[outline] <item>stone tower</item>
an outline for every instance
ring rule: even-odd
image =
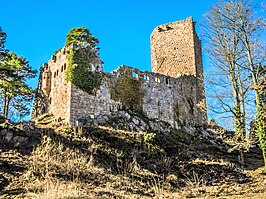
[[[194,85],[196,93],[196,99],[199,109],[203,109],[201,114],[198,114],[200,119],[207,118],[206,113],[206,106],[204,84],[201,41],[198,36],[195,29],[195,23],[191,17],[186,18],[186,19],[175,22],[160,25],[155,28],[151,35],[151,50],[152,70],[153,72],[166,75],[166,76],[177,77],[185,75],[191,75],[195,77],[196,81],[196,85]]]
[[[176,77],[182,75],[197,75],[197,73],[202,73],[202,63],[201,42],[195,31],[195,23],[191,17],[187,18],[187,19],[175,22],[160,25],[155,28],[151,35],[151,49],[152,67],[152,71],[158,73],[173,77]]]

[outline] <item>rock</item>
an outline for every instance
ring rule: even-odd
[[[18,140],[19,142],[27,144],[25,143],[27,143],[29,138],[27,137],[20,137]]]
[[[11,141],[13,137],[13,133],[8,131],[5,133],[5,138],[7,142],[10,142]]]
[[[7,129],[3,129],[0,131],[0,135],[5,135],[7,131]]]
[[[157,121],[152,122],[154,121],[150,122],[149,123],[152,131],[159,131],[159,133],[162,129],[160,125],[160,123],[161,122]]]
[[[139,125],[140,124],[139,120],[138,120],[134,118],[132,118],[132,122],[136,125]]]
[[[20,138],[19,136],[14,136],[12,141],[13,143],[17,143]]]
[[[124,117],[128,120],[130,120],[131,117],[126,111]]]
[[[210,134],[206,131],[204,129],[200,129],[202,130],[200,131],[204,138],[206,138],[210,137]]]
[[[213,140],[209,140],[209,142],[213,145],[218,147],[218,144]]]
[[[183,127],[184,131],[185,131],[192,136],[195,136],[196,132],[196,128],[191,126],[185,126]]]

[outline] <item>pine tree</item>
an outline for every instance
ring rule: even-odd
[[[26,81],[31,78],[35,77],[37,71],[33,70],[26,59],[22,56],[18,57],[15,53],[11,52],[7,53],[0,63],[0,72],[1,70],[0,79],[0,96],[2,99],[0,102],[1,112],[5,118],[20,119],[29,114],[30,110],[30,105],[33,98],[33,94],[34,90],[27,85]]]

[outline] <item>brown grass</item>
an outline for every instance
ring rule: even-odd
[[[27,191],[21,195],[21,198],[52,198],[54,199],[65,198],[156,198],[160,199],[165,198],[260,198],[266,198],[265,194],[266,179],[265,170],[261,168],[253,171],[236,171],[239,173],[245,172],[250,178],[250,182],[239,183],[231,179],[226,179],[233,176],[218,170],[227,168],[229,172],[233,172],[238,169],[235,164],[221,158],[211,159],[195,158],[188,161],[183,161],[179,160],[179,151],[170,156],[164,151],[159,139],[159,144],[151,141],[148,145],[157,149],[151,153],[144,140],[145,132],[133,132],[122,130],[118,130],[101,126],[96,129],[88,131],[81,128],[74,128],[63,126],[58,126],[51,132],[46,132],[46,136],[43,136],[41,141],[29,155],[24,157],[28,161],[20,176],[16,178],[16,187],[11,184],[6,189],[14,190],[19,187]],[[53,120],[47,116],[39,127],[47,129],[46,122],[49,127],[53,126],[49,122]],[[215,180],[207,176],[211,173],[220,180],[216,184],[212,184],[207,180]],[[9,161],[11,158],[1,152],[0,157]],[[2,198],[14,197],[5,193]],[[182,148],[190,146],[180,145],[180,152]],[[206,168],[214,169],[209,171]]]

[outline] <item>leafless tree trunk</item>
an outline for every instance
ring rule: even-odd
[[[219,75],[215,77],[216,79],[211,83],[215,82],[213,91],[216,92],[218,87],[221,87],[219,78],[227,78],[228,85],[230,85],[232,89],[226,88],[222,88],[228,91],[222,96],[218,94],[214,97],[219,98],[219,102],[226,113],[231,113],[234,118],[237,137],[241,139],[246,133],[246,129],[244,124],[246,123],[246,116],[244,99],[246,88],[244,87],[244,83],[241,83],[241,75],[242,71],[240,67],[238,62],[242,61],[243,55],[242,47],[239,40],[238,31],[237,31],[230,27],[233,25],[227,21],[227,15],[233,15],[232,11],[225,8],[223,3],[214,6],[212,10],[206,15],[207,21],[204,26],[203,31],[203,35],[205,39],[207,46],[207,51],[211,60],[211,64],[215,69],[215,73]],[[232,101],[223,100],[223,98],[228,98],[231,97]]]
[[[264,75],[260,72],[266,70],[258,67],[262,66],[265,61],[266,56],[264,46],[260,44],[261,40],[261,35],[265,27],[265,19],[258,17],[255,11],[256,9],[251,0],[228,0],[226,1],[219,1],[213,6],[211,11],[206,14],[207,24],[203,32],[206,39],[209,55],[211,57],[213,66],[219,66],[215,68],[216,72],[220,71],[227,75],[231,82],[233,94],[233,109],[229,108],[235,119],[235,126],[236,134],[239,140],[243,140],[246,128],[246,96],[252,86],[255,93],[257,116],[257,130],[260,141],[260,146],[263,153],[265,164],[266,166],[266,132],[261,118],[266,114],[262,106],[262,97],[260,92],[258,89],[260,85],[260,80]],[[225,106],[228,107],[232,107],[230,103]],[[252,84],[248,85],[249,81]]]

